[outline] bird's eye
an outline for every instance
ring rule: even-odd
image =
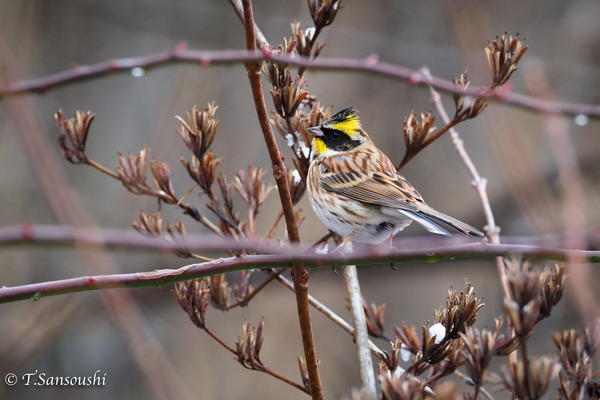
[[[334,139],[339,139],[341,135],[342,134],[338,131],[332,131],[331,133],[331,137]]]

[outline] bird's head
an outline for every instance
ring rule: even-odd
[[[313,152],[317,155],[331,155],[349,151],[361,145],[367,139],[367,134],[362,130],[356,109],[352,107],[341,110],[326,121],[322,125],[309,128],[308,129],[314,136],[312,143]]]

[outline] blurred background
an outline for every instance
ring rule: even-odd
[[[175,192],[183,194],[193,185],[178,160],[190,156],[176,132],[178,124],[173,116],[215,100],[221,120],[213,147],[215,155],[224,158],[218,170],[230,178],[250,163],[270,169],[244,67],[240,64],[205,67],[175,64],[147,71],[141,77],[120,73],[35,94],[0,99],[0,226],[23,223],[96,225],[111,228],[128,228],[141,210],[156,211],[156,200],[130,194],[119,183],[90,168],[66,163],[56,145],[53,114],[61,108],[68,117],[82,107],[97,114],[87,145],[89,156],[112,169],[117,163],[117,152],[136,152],[147,144],[156,158],[170,162]],[[75,294],[0,305],[0,372],[20,375],[37,371],[52,376],[90,376],[97,372],[107,380],[104,387],[63,389],[0,385],[0,398],[108,399],[224,398],[303,399],[307,396],[266,375],[247,370],[190,321],[167,288],[119,290]],[[490,83],[483,47],[501,33],[520,34],[529,48],[511,82],[518,93],[529,93],[543,75],[557,99],[597,104],[600,79],[600,3],[592,0],[557,1],[380,1],[345,2],[334,23],[322,33],[323,57],[365,57],[375,53],[381,60],[416,69],[426,65],[435,76],[450,79],[467,69],[474,85]],[[0,2],[0,77],[3,85],[113,58],[145,55],[170,49],[183,41],[192,49],[216,50],[244,48],[243,27],[228,1],[6,0]],[[492,209],[503,235],[555,234],[563,232],[565,191],[557,167],[564,145],[553,153],[552,128],[567,130],[576,156],[574,166],[584,190],[572,199],[584,228],[598,227],[600,190],[599,121],[568,117],[549,120],[547,116],[492,102],[482,116],[458,126],[466,147],[481,175],[487,178]],[[479,312],[478,327],[490,326],[501,313],[502,298],[494,261],[455,261],[427,264],[363,267],[359,271],[364,295],[368,302],[385,303],[388,329],[405,322],[421,328],[445,302],[450,286],[461,290],[468,281],[487,305]],[[364,73],[308,71],[308,89],[324,106],[359,108],[363,126],[397,164],[403,156],[402,119],[411,111],[432,111],[428,89]],[[135,272],[186,265],[187,260],[145,251],[100,253],[85,249],[30,246],[0,247],[0,285],[13,286],[103,272]],[[208,310],[208,325],[230,345],[241,335],[244,318],[254,326],[265,317],[262,362],[299,382],[296,356],[302,353],[294,295],[273,283],[247,307],[225,313]],[[434,208],[481,228],[485,223],[481,204],[448,137],[443,137],[416,157],[402,171]],[[350,337],[317,312],[311,313],[326,398],[349,396],[351,389],[360,385],[353,342]],[[551,332],[581,326],[588,315],[569,294],[573,291],[598,292],[598,274],[580,266],[570,271],[572,285],[550,319],[539,324],[530,340],[533,354],[553,352]],[[304,27],[312,24],[305,1],[255,1],[254,18],[273,46],[290,36],[290,22],[297,20]],[[343,278],[327,269],[311,272],[310,293],[347,319]],[[325,233],[305,198],[298,207],[304,214],[301,237],[308,241]],[[265,232],[280,211],[275,190],[260,215],[259,232]],[[165,221],[184,220],[189,231],[202,231],[202,227],[169,207],[162,207]],[[424,235],[418,227],[410,227],[399,236]],[[188,200],[205,210],[196,190]],[[452,96],[444,95],[444,101],[451,113]]]

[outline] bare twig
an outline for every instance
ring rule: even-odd
[[[350,263],[360,265],[373,265],[385,263],[399,264],[423,261],[430,262],[468,258],[476,258],[480,259],[518,255],[525,257],[562,261],[575,257],[593,263],[600,263],[600,251],[570,250],[536,246],[497,244],[474,243],[459,245],[413,249],[397,249],[387,246],[365,247],[361,250],[349,255],[308,253],[293,249],[287,254],[265,255],[248,255],[240,257],[227,257],[208,262],[187,265],[177,269],[165,269],[138,273],[86,276],[69,279],[45,282],[12,287],[0,287],[0,303],[29,299],[37,299],[46,296],[100,289],[132,287],[160,287],[172,283],[234,271],[249,269],[289,268],[293,261],[303,262],[307,268],[316,268],[346,265]]]
[[[103,77],[119,72],[128,73],[134,68],[150,68],[178,63],[191,63],[203,66],[244,62],[254,62],[262,60],[269,60],[310,69],[365,72],[405,81],[413,85],[432,86],[442,92],[487,98],[498,102],[534,111],[567,115],[586,115],[590,117],[600,117],[600,106],[591,104],[560,102],[544,100],[511,91],[511,87],[507,85],[491,91],[483,87],[471,86],[463,90],[449,80],[437,77],[427,79],[420,71],[380,61],[375,54],[362,59],[356,58],[328,58],[320,57],[316,59],[301,56],[258,51],[238,50],[208,51],[186,49],[186,45],[182,43],[171,50],[142,56],[108,60],[100,63],[80,66],[44,77],[0,85],[0,98],[28,93],[42,93],[55,88],[81,81]]]
[[[454,127],[450,126],[449,131],[452,143],[472,178],[472,185],[480,198],[487,224],[485,228],[488,237],[491,243],[498,244],[500,243],[499,235],[500,229],[496,224],[487,193],[486,189],[487,183],[487,179],[481,177],[468,153],[465,148],[463,141]],[[451,120],[442,104],[440,95],[430,84],[429,88],[432,96],[432,101],[442,119],[446,124],[450,124]],[[507,284],[505,268],[504,264],[501,258],[496,258],[496,264],[503,292],[505,298],[510,298]],[[432,77],[428,68],[422,68],[423,74],[427,77]]]

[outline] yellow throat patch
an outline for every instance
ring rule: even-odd
[[[312,144],[313,150],[316,154],[320,154],[325,152],[326,150],[327,152],[327,147],[322,139],[316,136],[313,140]]]

